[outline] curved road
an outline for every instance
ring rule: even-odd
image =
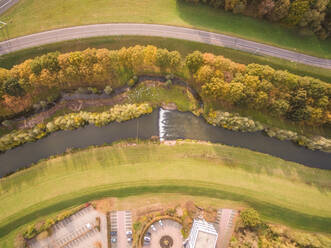
[[[304,64],[331,69],[331,60],[319,58],[279,48],[255,42],[220,34],[181,27],[163,25],[151,24],[116,23],[118,24],[100,24],[80,26],[66,28],[53,30],[15,38],[7,41],[0,42],[0,55],[5,54],[23,49],[47,44],[57,42],[75,39],[102,36],[131,35],[154,36],[180,39],[199,42],[208,44],[227,47],[256,54],[272,56]]]

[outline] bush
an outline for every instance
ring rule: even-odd
[[[111,94],[113,90],[111,86],[109,86],[109,85],[105,87],[104,92],[105,94],[110,95]]]
[[[88,87],[88,92],[92,94],[97,94],[99,92],[97,88],[92,87]]]
[[[128,86],[130,87],[134,86],[137,81],[138,81],[138,77],[137,76],[133,76],[127,83]]]
[[[204,118],[208,121],[207,122],[213,125],[218,126],[235,131],[250,132],[254,132],[263,130],[264,128],[259,122],[255,122],[252,120],[246,117],[240,117],[237,113],[233,114],[226,112],[216,111],[212,111]]]
[[[262,222],[258,213],[255,209],[249,208],[244,210],[240,213],[240,215],[241,219],[244,225],[244,227],[246,227],[253,230],[258,228]]]
[[[88,93],[88,89],[80,87],[76,90],[76,93],[83,94],[87,94]]]
[[[23,234],[24,238],[29,239],[30,239],[37,235],[38,233],[34,225],[29,225],[26,230]]]

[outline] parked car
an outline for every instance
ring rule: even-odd
[[[156,229],[154,225],[152,223],[151,228],[153,231],[156,231]]]
[[[112,237],[111,240],[112,243],[116,243],[117,242],[117,238],[116,237]]]
[[[92,229],[92,225],[89,223],[87,223],[86,226],[87,229],[91,230]]]
[[[111,231],[110,234],[112,236],[117,236],[117,231]]]
[[[132,237],[132,232],[133,231],[129,230],[127,231],[126,232],[126,236],[128,237]]]
[[[163,223],[162,220],[159,220],[158,222],[161,227],[163,227]]]
[[[150,232],[146,232],[145,235],[145,236],[150,237],[151,237],[151,233]]]
[[[151,240],[151,238],[146,236],[144,236],[144,241],[146,242],[150,242]]]
[[[131,237],[127,238],[128,243],[132,243],[133,239],[134,238]]]

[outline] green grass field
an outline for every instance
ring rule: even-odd
[[[155,37],[133,36],[111,36],[107,37],[99,37],[61,42],[23,50],[0,56],[0,67],[9,69],[13,66],[22,62],[27,59],[42,55],[49,52],[58,51],[62,53],[83,50],[89,48],[98,48],[119,49],[123,47],[127,47],[137,45],[154,45],[161,48],[166,48],[169,50],[177,50],[184,56],[196,50],[204,52],[208,52],[226,57],[236,62],[244,64],[255,63],[269,65],[275,69],[286,70],[299,75],[315,77],[327,82],[331,82],[331,77],[330,70],[292,62],[285,60],[267,56],[261,56],[227,48],[204,44],[196,42],[167,38]]]
[[[2,39],[6,39],[56,28],[95,23],[125,22],[154,23],[191,27],[228,34],[293,50],[321,57],[331,58],[331,49],[330,40],[322,41],[312,36],[302,36],[298,35],[296,30],[287,28],[283,26],[265,21],[247,17],[240,15],[235,15],[224,11],[218,10],[202,5],[187,4],[173,0],[141,0],[137,1],[129,0],[51,0],[47,1],[41,0],[21,0],[16,6],[1,16],[1,20],[8,23],[8,33],[2,33]]]
[[[322,170],[314,169],[248,150],[220,145],[214,145],[187,143],[173,146],[143,143],[136,146],[127,146],[123,143],[114,146],[90,149],[44,161],[29,169],[19,172],[0,181],[0,247],[10,247],[16,234],[25,225],[69,207],[94,199],[105,197],[123,197],[156,193],[178,193],[195,196],[201,196],[228,201],[237,202],[256,208],[265,220],[285,224],[292,227],[306,230],[329,233],[331,229],[331,172]]]

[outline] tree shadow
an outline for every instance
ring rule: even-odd
[[[320,40],[315,36],[301,36],[297,28],[293,27],[289,27],[279,23],[275,23],[262,19],[258,19],[238,14],[237,15],[222,9],[215,9],[204,4],[196,4],[183,2],[177,0],[176,9],[179,16],[183,21],[193,27],[207,29],[216,32],[220,32],[230,34],[247,39],[259,41],[265,43],[272,43],[277,45],[305,51],[313,51],[321,54],[321,58],[325,55],[330,56],[331,54],[330,44],[331,38],[324,40]]]

